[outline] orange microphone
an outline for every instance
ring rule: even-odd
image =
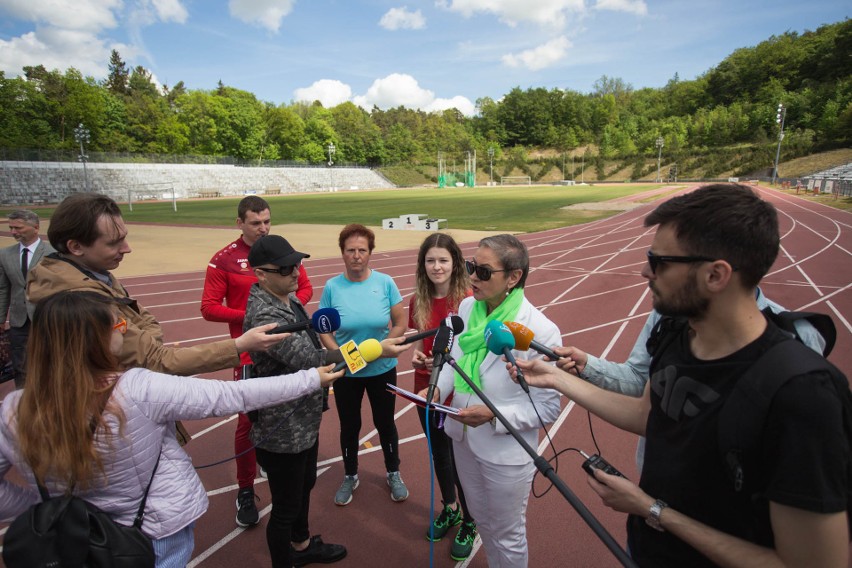
[[[536,351],[546,356],[554,361],[561,359],[559,355],[549,348],[534,340],[534,335],[533,331],[524,325],[517,322],[507,321],[503,323],[511,332],[515,340],[515,349],[521,351],[525,351],[531,348]]]

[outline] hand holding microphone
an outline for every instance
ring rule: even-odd
[[[405,345],[436,335],[442,327],[449,327],[454,335],[460,334],[464,329],[464,323],[461,317],[453,314],[442,321],[439,327],[406,336],[401,345]]]
[[[340,326],[341,321],[339,313],[335,308],[320,308],[312,315],[311,320],[282,324],[266,332],[268,334],[274,334],[304,331],[308,329],[312,329],[319,333],[331,333],[337,330]]]
[[[518,366],[515,358],[511,351],[515,346],[515,339],[508,327],[501,322],[496,320],[491,320],[486,326],[484,334],[486,345],[489,351],[498,355],[503,355],[506,359],[516,370],[515,378],[525,392],[529,394],[529,387],[521,370]]]
[[[553,350],[534,340],[534,332],[526,326],[520,323],[511,321],[508,321],[503,323],[511,333],[515,341],[515,349],[522,351],[532,349],[546,356],[553,361],[560,359],[560,356]]]

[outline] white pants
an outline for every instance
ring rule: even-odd
[[[471,451],[465,440],[461,442],[453,441],[455,464],[469,510],[476,522],[490,568],[526,568],[528,564],[528,548],[526,534],[526,510],[535,469],[532,462],[522,465],[499,465],[485,461]]]

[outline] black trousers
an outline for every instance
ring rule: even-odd
[[[442,495],[442,501],[445,505],[455,502],[457,497],[462,509],[465,522],[473,522],[473,518],[468,511],[462,487],[459,481],[455,466],[452,448],[452,441],[443,430],[435,426],[435,412],[430,410],[430,419],[429,438],[435,475]],[[418,416],[425,434],[426,430],[426,412],[424,408],[417,407]]]
[[[9,337],[11,357],[14,374],[14,380],[16,389],[23,389],[25,381],[25,368],[27,344],[30,327],[30,321],[28,318],[22,327],[10,327],[8,331]]]
[[[384,373],[371,377],[347,376],[336,381],[333,386],[334,396],[340,424],[340,442],[346,475],[355,475],[358,471],[358,457],[359,437],[362,423],[361,416],[361,404],[366,391],[371,406],[373,421],[379,435],[387,472],[398,471],[400,462],[398,451],[398,433],[394,419],[396,396],[387,391],[387,383],[397,385],[396,367]]]
[[[291,542],[302,542],[310,538],[309,521],[310,495],[316,481],[318,452],[318,439],[311,448],[295,454],[278,453],[256,448],[257,462],[266,470],[272,499],[272,507],[266,531],[267,541],[273,568],[292,568]]]

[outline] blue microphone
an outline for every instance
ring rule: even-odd
[[[496,320],[491,320],[486,326],[484,334],[486,345],[489,351],[495,354],[504,356],[508,362],[512,364],[516,369],[518,382],[525,392],[529,394],[529,387],[522,373],[512,352],[515,346],[515,339],[508,327],[500,321]]]
[[[313,313],[311,320],[308,320],[292,323],[283,324],[265,333],[269,334],[273,334],[304,331],[308,329],[313,329],[318,333],[330,333],[336,331],[340,326],[341,321],[339,313],[335,308],[322,308]]]

